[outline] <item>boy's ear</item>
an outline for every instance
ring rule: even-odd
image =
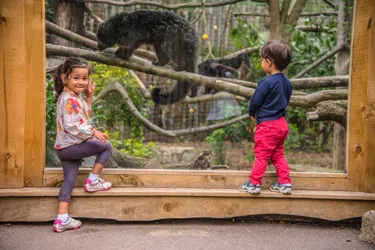
[[[266,61],[269,67],[271,67],[273,63],[271,60],[267,59],[266,60]]]

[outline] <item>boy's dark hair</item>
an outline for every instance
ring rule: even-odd
[[[277,40],[273,40],[271,41],[270,41],[261,48],[260,54],[262,58],[267,59],[273,62],[278,70],[282,70],[286,69],[286,68],[290,62],[292,57],[292,53],[290,48],[285,42]]]
[[[54,83],[54,88],[56,92],[56,97],[55,101],[57,101],[59,96],[63,91],[64,87],[64,84],[61,78],[61,74],[65,74],[66,76],[70,75],[73,69],[76,68],[87,68],[88,70],[89,76],[92,72],[92,68],[91,67],[86,60],[81,58],[75,57],[71,57],[67,59],[66,58],[65,62],[58,66],[55,72],[53,77]]]

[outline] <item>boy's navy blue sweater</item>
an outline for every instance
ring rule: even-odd
[[[258,124],[264,121],[272,120],[276,120],[281,117],[285,115],[285,110],[289,102],[292,92],[292,86],[288,78],[282,73],[277,73],[261,79],[249,103],[249,116],[255,116]]]

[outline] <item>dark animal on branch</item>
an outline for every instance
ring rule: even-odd
[[[165,11],[138,11],[130,13],[120,13],[108,19],[100,25],[97,33],[98,47],[101,50],[118,44],[119,48],[116,52],[116,56],[125,60],[129,59],[135,50],[143,44],[150,44],[154,46],[158,61],[152,64],[159,66],[164,66],[171,60],[177,65],[175,69],[177,71],[195,72],[197,60],[198,40],[196,32],[187,21],[171,12]],[[171,104],[185,98],[191,88],[191,97],[197,96],[197,86],[191,84],[186,81],[178,81],[171,89],[164,91],[159,88],[154,88],[152,94],[153,101],[157,104]]]
[[[229,59],[213,59],[207,60],[203,62],[198,65],[199,74],[212,77],[218,77],[233,78],[233,75],[235,75],[242,65],[248,68],[252,67],[251,66],[250,59],[247,54],[241,54],[236,57]],[[209,88],[207,88],[204,94],[212,93],[213,94],[217,92]]]

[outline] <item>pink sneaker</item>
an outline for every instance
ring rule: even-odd
[[[105,191],[106,191],[110,189],[112,185],[111,182],[105,182],[103,179],[99,178],[94,182],[88,178],[87,177],[84,183],[84,190],[87,192]]]
[[[69,230],[75,230],[80,228],[82,224],[81,221],[73,219],[74,218],[69,217],[68,221],[64,223],[60,220],[55,219],[53,226],[53,231],[58,233],[63,232]]]

